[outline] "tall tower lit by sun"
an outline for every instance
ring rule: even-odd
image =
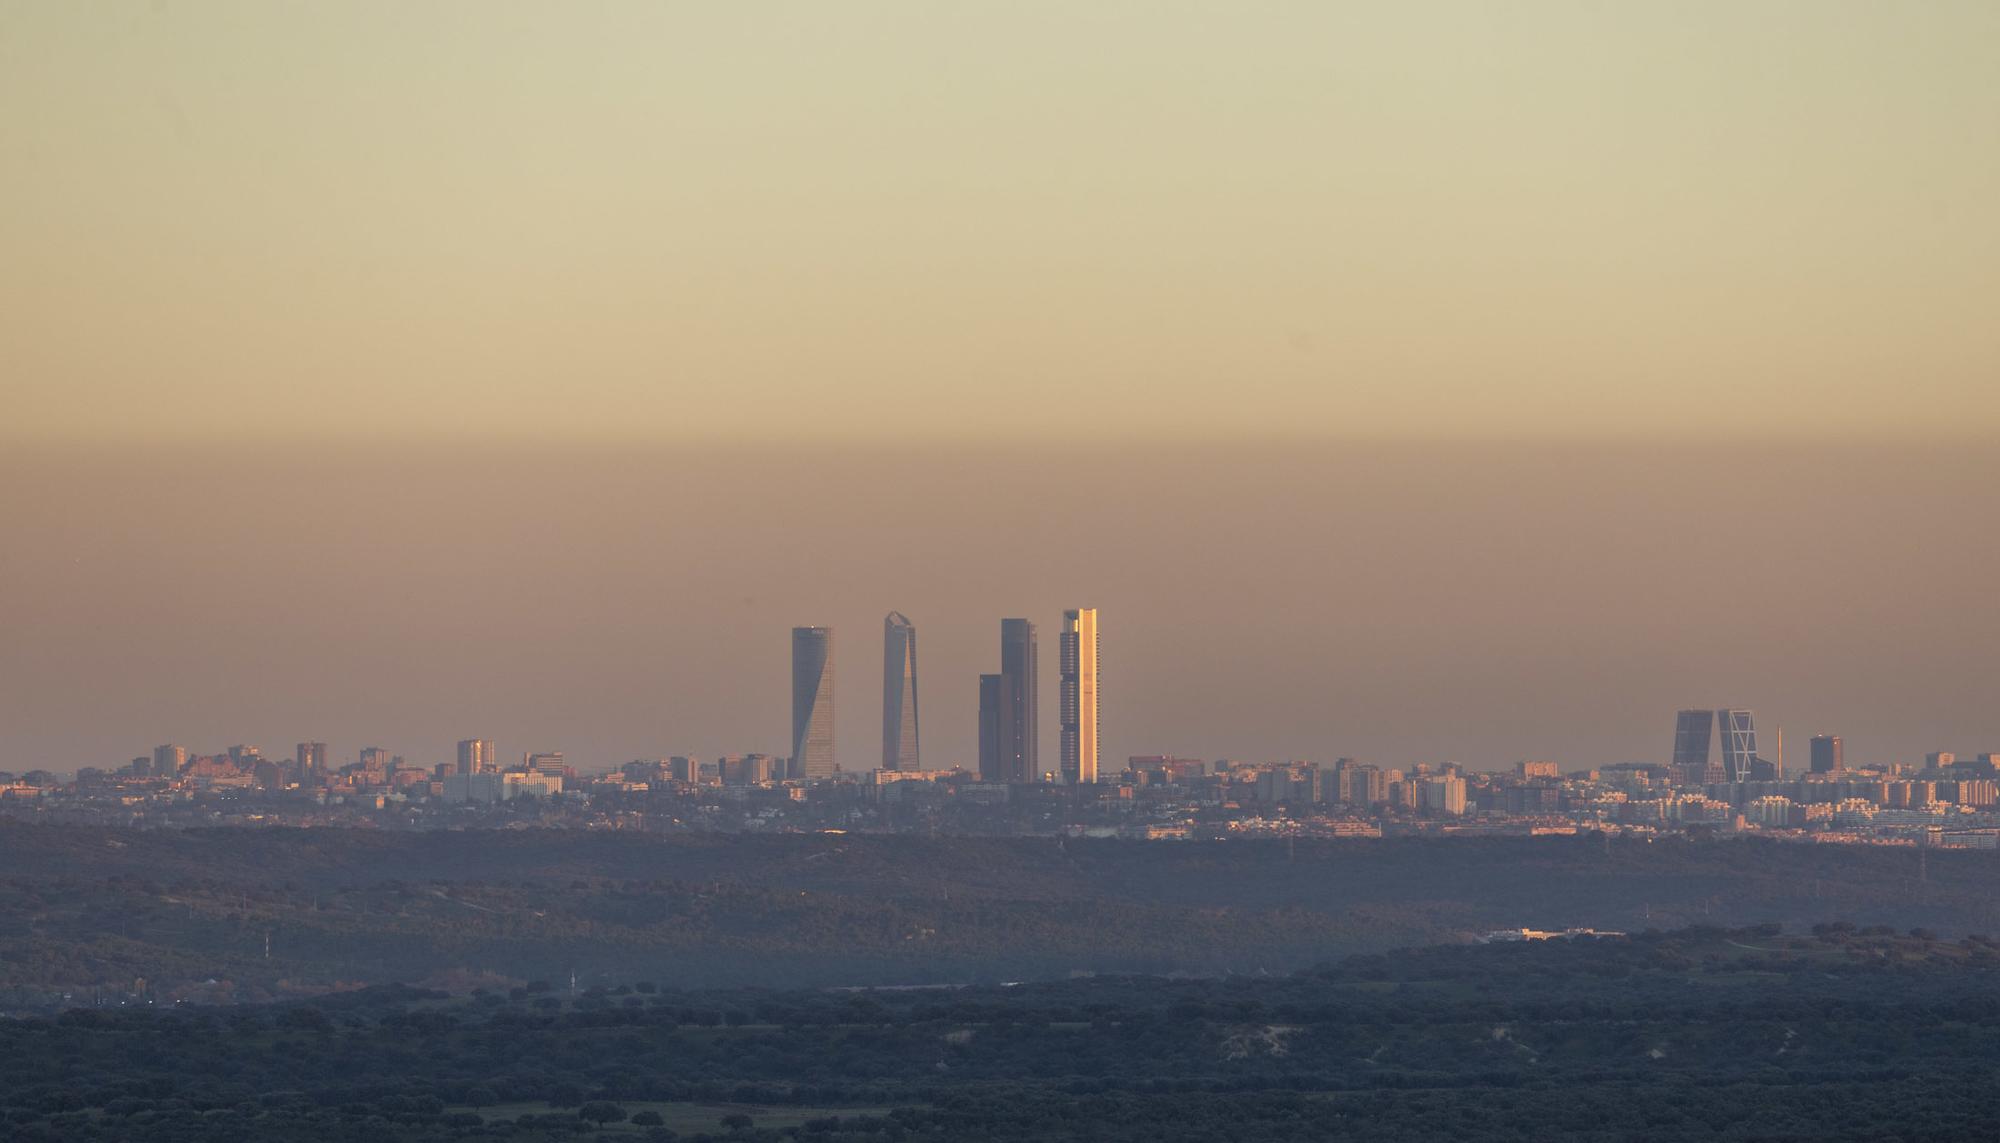
[[[1098,775],[1099,749],[1099,641],[1097,609],[1091,608],[1065,610],[1060,641],[1060,677],[1059,716],[1061,739],[1060,762],[1063,781],[1070,783],[1096,783]]]

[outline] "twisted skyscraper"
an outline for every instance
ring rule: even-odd
[[[792,629],[792,765],[795,775],[807,779],[829,778],[839,770],[835,759],[833,633],[828,627],[796,627]]]

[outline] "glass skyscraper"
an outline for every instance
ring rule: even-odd
[[[1733,783],[1752,780],[1756,777],[1757,745],[1753,713],[1743,709],[1688,709],[1677,712],[1673,765],[1684,774],[1697,775],[1696,781],[1716,780]],[[1720,767],[1710,771],[1711,742],[1719,738],[1721,750]]]
[[[457,774],[465,775],[499,770],[494,741],[484,739],[468,739],[457,742]]]
[[[1099,753],[1099,640],[1096,608],[1066,610],[1059,644],[1060,670],[1059,712],[1061,773],[1064,781],[1071,784],[1091,784],[1097,782]]]
[[[1007,782],[1017,780],[1010,770],[1006,744],[1007,713],[1011,706],[1008,676],[1001,674],[982,674],[979,679],[979,738],[978,763],[981,780],[985,782]]]
[[[882,768],[892,770],[920,770],[916,642],[915,627],[902,613],[891,611],[885,619],[883,705]]]
[[[1753,765],[1757,757],[1757,742],[1752,711],[1737,709],[1716,710],[1716,719],[1721,748],[1721,758],[1725,781],[1734,782],[1753,780]]]
[[[1035,624],[1024,618],[1002,619],[1001,642],[1004,709],[1000,711],[999,748],[1001,766],[1008,782],[1034,782],[1043,778],[1039,763],[1038,680],[1038,653]]]
[[[1677,712],[1673,757],[1673,765],[1677,768],[1690,768],[1704,773],[1709,763],[1715,711],[1705,709],[1685,709]]]
[[[793,627],[792,632],[792,765],[797,776],[810,780],[828,778],[838,771],[835,750],[833,632],[829,627]]]

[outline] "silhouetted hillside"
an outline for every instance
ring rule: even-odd
[[[543,982],[458,996],[395,985],[271,1006],[74,1010],[53,1018],[0,1021],[0,1115],[10,1140],[424,1140],[577,1137],[900,1143],[1386,1139],[1977,1139],[1996,1132],[1989,1081],[2000,1060],[2000,951],[1990,941],[1831,926],[1800,934],[1765,928],[1700,928],[1615,939],[1436,947],[1354,957],[1290,976],[1178,980],[1104,977],[1008,987],[880,991],[662,988],[651,982],[576,990]]]
[[[175,994],[212,980],[242,998],[461,974],[615,982],[651,978],[684,985],[826,985],[1036,979],[1081,972],[1218,973],[1290,970],[1334,955],[1470,939],[1491,929],[1588,927],[1626,931],[1700,923],[1805,925],[1837,919],[1959,934],[1996,930],[1991,884],[2000,854],[1896,849],[1671,840],[1652,843],[1581,838],[1181,843],[795,835],[763,837],[527,831],[393,833],[333,830],[116,831],[0,824],[6,874],[0,885],[0,996],[16,1006],[43,1003],[52,989]]]

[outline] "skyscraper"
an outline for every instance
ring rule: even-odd
[[[808,780],[829,778],[838,771],[835,752],[833,631],[829,627],[793,627],[792,633],[792,767],[798,776]]]
[[[1715,711],[1708,709],[1685,709],[1677,712],[1672,763],[1676,770],[1686,772],[1705,773],[1710,759],[1710,747],[1713,734]]]
[[[187,752],[185,748],[177,745],[168,744],[156,746],[153,752],[153,774],[159,776],[176,776],[185,765],[187,760]]]
[[[1809,768],[1812,773],[1829,773],[1844,770],[1843,742],[1839,736],[1825,735],[1816,735],[1810,739],[1810,755]]]
[[[1098,731],[1099,640],[1096,609],[1073,609],[1065,611],[1059,646],[1060,670],[1059,709],[1061,773],[1064,781],[1071,784],[1093,784],[1097,781],[1099,748]]]
[[[303,782],[327,772],[327,762],[328,746],[323,742],[304,742],[296,744],[295,753],[295,779]]]
[[[1456,817],[1465,815],[1467,803],[1467,785],[1462,777],[1446,775],[1423,779],[1422,794],[1425,806],[1435,814]]]
[[[1715,712],[1725,782],[1737,782],[1753,780],[1753,763],[1757,760],[1757,747],[1754,721],[1751,710],[1723,709]]]
[[[1006,680],[1000,734],[1001,759],[1008,782],[1035,782],[1042,778],[1039,762],[1038,682],[1038,655],[1035,624],[1025,618],[1004,618],[1001,625],[1002,654],[1001,673]]]
[[[902,613],[891,611],[885,619],[882,768],[892,770],[920,770],[916,645],[915,627]]]
[[[1005,744],[1008,709],[1011,705],[1008,675],[1000,674],[982,674],[979,680],[978,763],[981,780],[985,782],[1005,782],[1015,780],[1008,767]]]
[[[1739,782],[1755,780],[1765,768],[1775,774],[1775,766],[1758,758],[1753,712],[1742,709],[1690,709],[1677,712],[1673,765],[1680,780],[1704,782]],[[1710,746],[1712,739],[1720,742],[1720,764],[1710,764]]]
[[[480,773],[498,770],[494,741],[476,738],[458,741],[457,746],[457,773],[462,774]]]

